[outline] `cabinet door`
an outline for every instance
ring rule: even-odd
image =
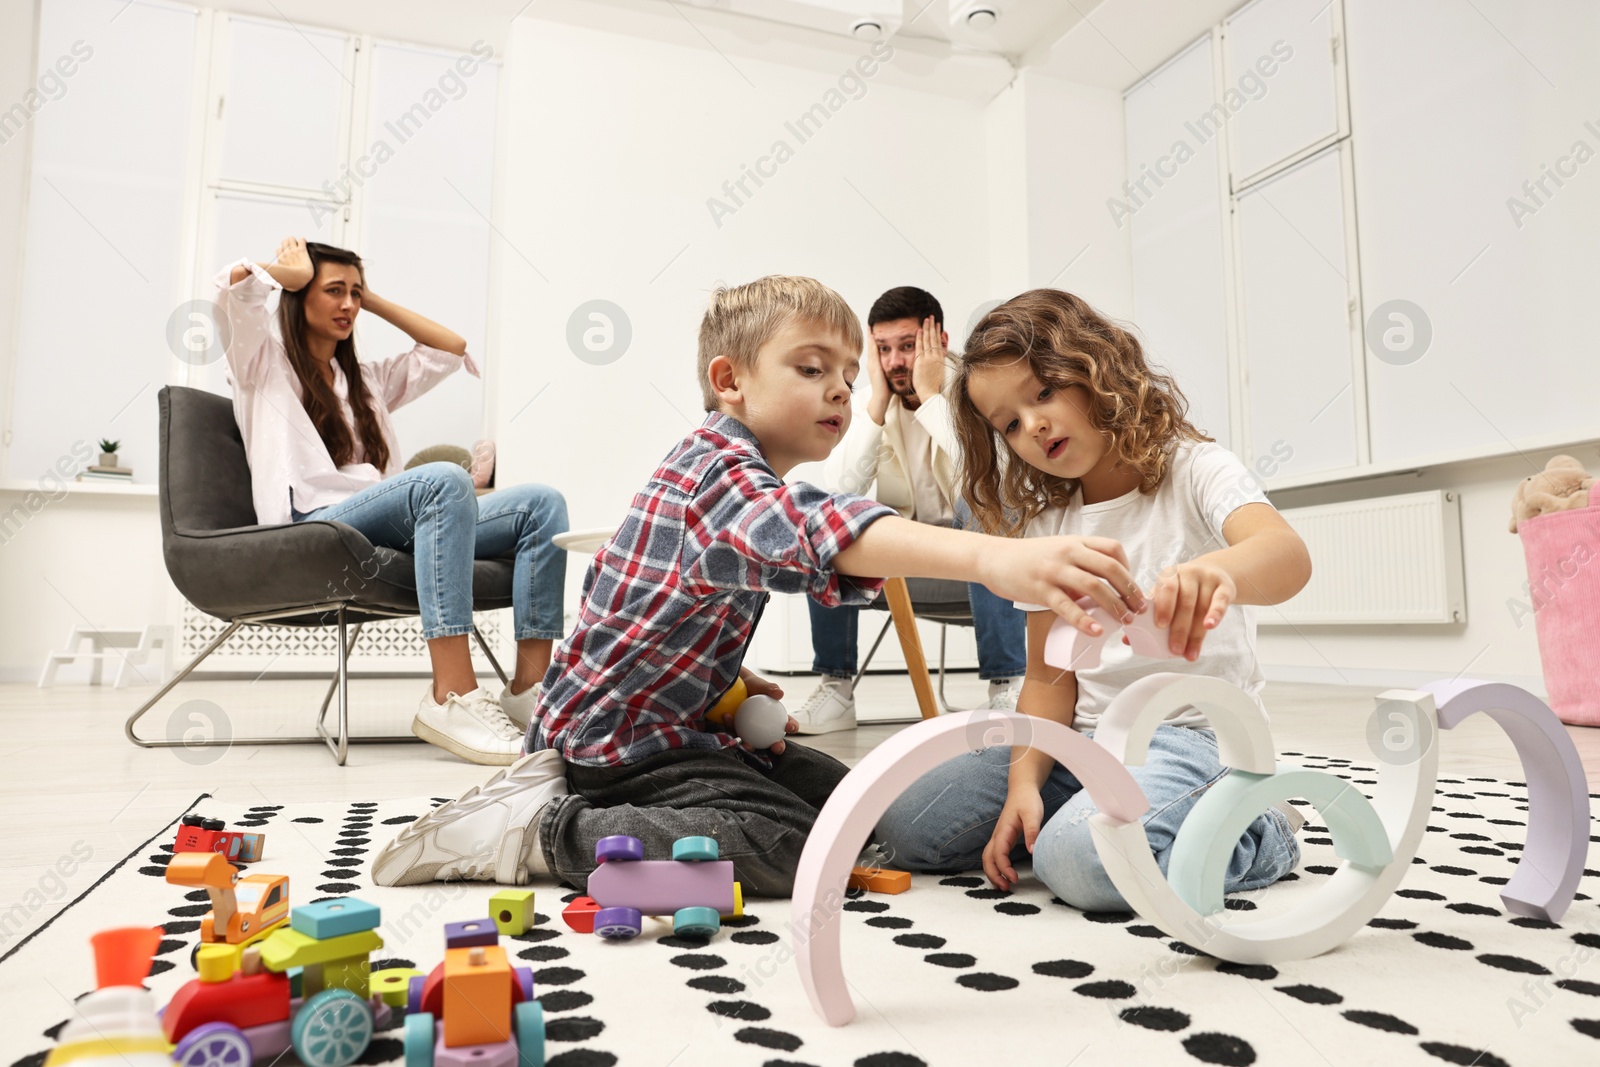
[[[1199,136],[1191,122],[1209,109],[1214,94],[1211,37],[1207,35],[1132,91],[1125,98],[1129,179],[1141,183],[1137,204],[1128,199],[1135,304],[1134,317],[1150,360],[1173,374],[1190,403],[1190,420],[1226,447],[1230,445],[1230,385],[1226,315],[1223,195],[1219,171],[1218,136]]]
[[[1326,0],[1257,0],[1225,22],[1226,90],[1222,106],[1228,112],[1235,145],[1233,168],[1235,187],[1248,178],[1340,132],[1341,126],[1334,43],[1341,9],[1339,3]]]
[[[1350,302],[1354,294],[1349,276],[1342,151],[1336,147],[1255,186],[1237,197],[1242,350],[1246,369],[1250,436],[1247,463],[1259,457],[1290,458],[1280,464],[1283,474],[1291,477],[1352,466],[1360,460]]]

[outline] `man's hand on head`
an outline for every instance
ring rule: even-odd
[[[878,343],[871,333],[869,329],[865,337],[865,352],[862,359],[866,367],[871,386],[868,409],[869,418],[878,426],[884,425],[889,403],[893,395],[884,370],[878,348]]]
[[[917,334],[915,358],[912,368],[912,382],[919,404],[927,402],[941,393],[943,388],[947,354],[940,325],[930,315],[923,322]]]

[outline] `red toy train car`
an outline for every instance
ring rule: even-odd
[[[263,854],[265,834],[225,830],[223,820],[205,818],[195,813],[182,816],[174,844],[174,852],[207,852],[223,854],[232,863],[252,863],[260,860]]]

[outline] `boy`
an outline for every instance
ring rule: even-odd
[[[408,826],[374,861],[374,881],[382,886],[459,879],[521,884],[542,873],[581,888],[594,868],[594,844],[607,835],[640,837],[649,857],[665,857],[680,836],[712,836],[750,895],[788,896],[807,832],[846,768],[831,757],[786,741],[756,753],[703,720],[706,712],[740,676],[753,693],[782,693],[740,666],[746,645],[770,592],[805,592],[827,605],[869,602],[887,577],[916,575],[979,581],[1014,599],[1047,605],[1094,634],[1100,630],[1072,600],[1085,593],[1121,617],[1142,603],[1119,547],[1103,539],[1055,538],[1018,542],[915,523],[874,501],[780,480],[795,464],[824,459],[847,431],[863,342],[859,321],[839,295],[812,279],[772,276],[714,294],[700,330],[698,368],[708,419],[672,451],[633,502],[623,526],[598,553],[585,580],[580,618],[548,671],[530,735],[531,754]]]

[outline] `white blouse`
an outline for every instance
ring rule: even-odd
[[[257,521],[265,526],[291,523],[291,505],[302,514],[339,502],[404,470],[390,412],[422,395],[461,366],[477,378],[479,370],[469,353],[459,356],[420,344],[387,360],[359,363],[369,395],[377,400],[376,416],[390,454],[385,471],[367,462],[348,399],[348,387],[341,369],[335,362],[333,387],[355,444],[355,459],[337,468],[304,407],[302,387],[267,313],[268,298],[282,286],[262,268],[246,259],[225,266],[216,279],[216,315],[232,330],[226,352],[235,413],[251,470]],[[228,284],[234,266],[248,266],[250,274],[236,284]]]

